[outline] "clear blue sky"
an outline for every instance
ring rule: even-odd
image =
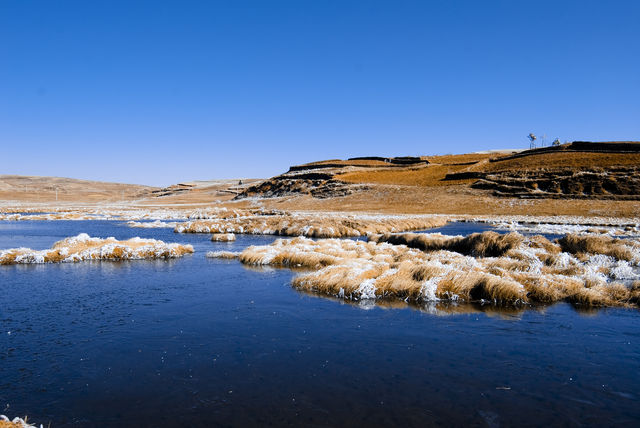
[[[412,155],[454,153],[525,146],[528,132],[569,140],[640,140],[640,1],[332,1],[328,0],[268,1],[52,1],[0,0],[0,173],[46,175],[163,185],[183,180],[272,176],[287,169],[288,165],[322,159],[372,155]]]

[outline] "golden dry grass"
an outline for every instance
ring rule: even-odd
[[[373,236],[370,239],[375,242],[386,242],[398,245],[406,245],[411,248],[417,248],[423,251],[430,251],[443,250],[455,252],[476,257],[498,257],[503,255],[509,250],[520,245],[524,239],[522,235],[515,233],[504,234],[499,234],[495,232],[486,232],[482,233],[475,233],[465,237],[434,234],[389,234]],[[544,237],[539,237],[536,242],[539,242]]]
[[[130,201],[149,196],[155,187],[140,185],[102,182],[55,177],[21,176],[13,175],[0,175],[0,200],[28,201],[33,203],[42,202],[56,202],[81,201],[89,203],[103,203],[107,201],[119,202]]]
[[[36,428],[36,426],[32,425],[27,422],[27,417],[23,418],[15,418],[11,420],[4,415],[0,415],[0,428]],[[42,425],[39,426],[42,427]]]
[[[368,159],[340,160],[342,159],[329,159],[331,160],[326,160],[308,163],[297,166],[300,167],[310,167],[327,165],[346,166],[363,166],[368,167],[372,166],[379,167],[389,167],[390,165],[384,161]]]
[[[503,156],[507,156],[506,154],[492,153],[469,153],[465,154],[455,154],[431,156],[425,156],[425,159],[429,161],[430,163],[439,164],[455,165],[458,164],[468,164],[480,162],[492,158],[498,158]]]
[[[161,259],[181,257],[194,251],[192,245],[168,244],[158,240],[134,238],[124,241],[119,241],[114,238],[92,238],[85,234],[81,234],[77,236],[65,239],[54,244],[51,249],[38,251],[26,248],[19,248],[0,250],[0,265],[48,263],[73,262],[88,260],[109,260],[113,261],[139,259]]]
[[[591,199],[536,199],[532,200],[504,197],[496,197],[481,190],[470,188],[466,185],[436,186],[427,187],[374,184],[367,190],[342,197],[322,199],[305,196],[283,198],[261,201],[267,207],[275,207],[285,210],[361,212],[369,212],[393,214],[433,214],[491,216],[515,215],[538,216],[558,216],[607,217],[630,218],[637,217],[640,210],[640,201],[597,200]]]
[[[350,183],[368,184],[366,183],[427,187],[440,186],[449,186],[472,183],[476,179],[454,180],[444,180],[447,174],[465,171],[486,172],[512,171],[523,172],[530,170],[551,169],[556,168],[580,170],[586,168],[607,168],[619,166],[640,166],[640,154],[628,153],[594,153],[572,152],[556,152],[554,153],[541,153],[510,159],[506,155],[476,154],[453,155],[425,157],[432,163],[426,166],[417,168],[384,168],[347,172],[336,176],[337,179]],[[491,158],[492,162],[487,161]]]
[[[305,214],[286,214],[251,216],[223,219],[190,221],[177,225],[174,230],[181,233],[229,233],[252,234],[268,234],[286,236],[303,236],[320,238],[335,237],[350,237],[365,236],[371,234],[425,229],[442,226],[448,222],[448,218],[439,216],[366,216],[348,215],[333,213]]]
[[[557,152],[534,154],[517,158],[500,160],[488,163],[484,169],[487,172],[532,170],[560,168],[573,168],[577,170],[596,167],[603,168],[622,166],[636,166],[640,165],[640,154],[632,153],[604,153],[582,152]]]
[[[452,181],[445,181],[444,179],[447,174],[461,171],[468,169],[470,165],[440,164],[431,164],[426,166],[415,168],[363,170],[345,173],[337,175],[336,179],[349,183],[370,184],[385,184],[411,186],[420,186],[425,187],[459,185],[461,182],[466,183],[471,183],[476,180]]]
[[[215,242],[226,242],[235,241],[236,239],[235,235],[232,233],[213,233],[212,236],[211,240]]]
[[[633,254],[632,250],[625,241],[607,236],[597,235],[584,235],[568,234],[557,241],[563,251],[576,255],[580,257],[584,257],[589,254],[600,254],[610,256],[621,260],[625,260],[629,261],[633,258]]]
[[[420,242],[420,249],[384,242],[323,239],[316,241],[301,237],[289,240],[279,239],[270,245],[248,247],[237,258],[246,265],[265,265],[313,269],[297,276],[292,282],[296,289],[353,300],[372,299],[399,299],[410,302],[449,301],[489,301],[501,304],[536,303],[550,303],[562,300],[586,306],[620,306],[637,305],[640,297],[640,280],[629,284],[629,278],[637,277],[637,269],[640,262],[640,242],[636,240],[625,240],[624,246],[634,254],[631,261],[603,254],[582,260],[560,251],[560,247],[540,237],[529,238],[518,234],[505,235],[502,240],[490,231],[473,237],[453,238],[435,234],[426,236],[426,240],[417,240],[412,233],[400,240],[378,239],[378,241],[409,242]]]

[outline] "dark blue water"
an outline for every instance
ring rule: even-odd
[[[565,304],[519,311],[500,310],[489,306],[430,307],[423,310],[405,306],[398,308],[378,305],[362,307],[295,291],[288,284],[294,274],[288,270],[251,270],[234,261],[205,259],[204,252],[219,249],[238,250],[248,245],[270,243],[275,237],[239,236],[235,243],[211,243],[207,234],[175,234],[169,229],[131,229],[118,222],[0,222],[0,248],[23,246],[46,248],[57,240],[85,231],[93,236],[125,238],[140,236],[194,244],[196,254],[172,261],[94,262],[52,265],[0,266],[0,413],[29,416],[32,421],[54,427],[257,426],[601,426],[637,426],[640,422],[640,312],[618,309],[580,312]]]

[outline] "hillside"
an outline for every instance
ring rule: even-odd
[[[128,201],[150,195],[156,188],[142,185],[103,182],[57,177],[25,176],[11,175],[0,175],[0,201],[14,201],[40,203],[47,202],[82,202],[87,203]]]
[[[440,156],[426,156],[418,158],[374,158],[324,161],[291,167],[288,172],[249,188],[243,195],[273,197],[297,194],[308,194],[318,198],[341,196],[368,189],[373,185],[395,185],[421,187],[460,186],[489,191],[495,196],[513,196],[521,198],[575,198],[640,199],[640,143],[593,143],[575,142],[567,145],[507,153],[484,153]],[[411,160],[400,163],[394,159]]]
[[[117,204],[126,203],[162,205],[191,204],[211,203],[216,200],[231,200],[247,186],[259,180],[244,180],[244,184],[239,185],[239,180],[219,180],[184,182],[162,188],[142,185],[104,182],[57,177],[25,176],[10,175],[0,175],[0,202],[35,203],[39,204],[68,203],[93,204]]]
[[[437,156],[405,157],[374,157],[327,160],[292,166],[286,173],[264,180],[221,180],[184,182],[164,188],[46,177],[0,176],[0,202],[6,206],[16,203],[34,205],[36,209],[57,204],[127,204],[132,207],[198,207],[214,205],[233,207],[318,211],[346,211],[355,212],[493,215],[515,214],[528,215],[565,215],[635,217],[640,213],[640,142],[613,142],[599,143],[575,142],[561,146],[519,151],[513,150]]]

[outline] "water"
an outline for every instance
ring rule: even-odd
[[[0,412],[12,416],[29,415],[30,420],[54,427],[257,426],[532,426],[637,425],[640,421],[640,313],[636,310],[612,309],[583,312],[564,304],[519,311],[498,310],[490,306],[431,307],[423,308],[356,305],[295,291],[288,284],[295,273],[283,269],[249,270],[235,261],[204,258],[206,251],[223,249],[235,251],[253,244],[267,244],[276,237],[240,236],[234,243],[211,243],[207,234],[175,234],[169,229],[130,229],[121,222],[95,221],[48,222],[0,222],[0,248],[23,246],[41,249],[62,238],[86,232],[93,236],[125,238],[140,236],[193,244],[197,253],[173,261],[94,262],[52,265],[0,266]]]

